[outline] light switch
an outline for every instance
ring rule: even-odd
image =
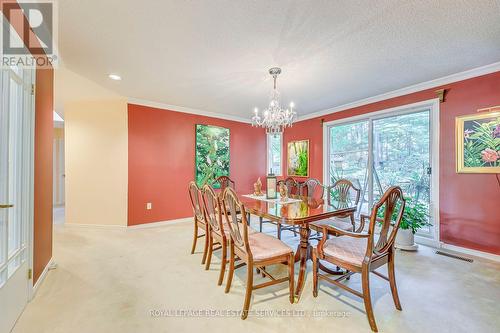
[[[152,208],[152,204],[153,203],[149,202],[146,204],[146,209],[149,210],[153,209]]]

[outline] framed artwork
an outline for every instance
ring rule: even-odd
[[[458,117],[456,119],[456,163],[457,173],[500,173],[500,112],[493,112],[489,113],[481,113]]]
[[[197,124],[195,130],[196,135],[195,152],[195,176],[196,182],[200,187],[206,184],[212,184],[217,188],[221,184],[214,184],[215,180],[220,176],[229,176],[230,156],[230,131],[226,128],[214,126]]]
[[[287,157],[287,173],[289,176],[304,177],[309,177],[309,140],[301,140],[299,141],[294,141],[288,142]]]

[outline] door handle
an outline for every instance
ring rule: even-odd
[[[0,205],[0,209],[2,209],[11,208],[15,206],[13,205]]]

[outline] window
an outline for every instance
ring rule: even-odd
[[[373,205],[377,202],[388,187],[396,184],[401,187],[405,195],[413,201],[421,204],[426,208],[434,227],[422,228],[417,235],[429,238],[436,238],[438,221],[435,201],[437,197],[436,177],[433,177],[431,169],[437,170],[437,146],[434,140],[438,132],[436,119],[438,114],[436,103],[423,102],[411,107],[403,107],[331,122],[325,125],[325,137],[326,143],[324,165],[325,184],[332,184],[340,178],[346,178],[352,181],[355,186],[361,189],[361,196],[358,208],[360,213],[369,214]]]
[[[282,173],[282,134],[280,133],[278,134],[267,134],[267,170],[275,175],[280,176]]]

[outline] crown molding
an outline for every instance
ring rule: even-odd
[[[500,62],[496,62],[491,64],[457,73],[440,78],[420,83],[392,91],[345,104],[331,108],[310,113],[298,117],[297,122],[314,118],[377,102],[421,91],[456,82],[500,71]],[[127,103],[145,106],[171,111],[204,116],[233,121],[251,124],[251,120],[243,117],[207,111],[180,106],[172,105],[146,100],[134,98],[128,98]]]
[[[392,91],[345,104],[339,106],[318,111],[298,117],[297,121],[301,121],[310,119],[334,113],[361,106],[389,99],[417,92],[460,81],[500,71],[500,62],[496,62],[488,65],[453,74],[440,78],[420,83],[403,88]]]
[[[236,116],[219,113],[212,112],[196,109],[180,106],[172,105],[151,101],[140,99],[132,98],[128,98],[127,101],[130,104],[134,104],[144,106],[171,111],[184,113],[204,116],[221,119],[239,122],[251,124],[250,120],[243,117]]]

